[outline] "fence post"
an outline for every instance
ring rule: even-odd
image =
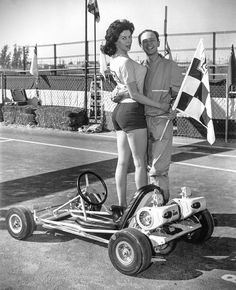
[[[26,68],[26,55],[25,46],[23,46],[23,69],[25,72]]]
[[[228,125],[229,109],[229,94],[228,81],[228,77],[226,74],[226,111],[225,126],[225,143],[228,143]]]
[[[213,32],[213,79],[215,79],[215,75],[216,69],[215,71],[216,57],[216,34],[217,33]]]
[[[4,73],[1,73],[1,91],[2,103],[4,106],[5,102],[5,78]]]
[[[57,55],[56,44],[54,44],[54,67],[55,71],[54,69],[54,75],[57,75],[57,70],[56,72],[57,66]]]

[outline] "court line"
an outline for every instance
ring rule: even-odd
[[[194,147],[199,147],[208,148],[215,149],[213,148],[219,149],[234,150],[236,150],[236,148],[234,147],[228,147],[211,145],[198,144],[194,143],[186,143],[178,141],[173,141],[173,144]]]
[[[12,138],[7,140],[12,141],[27,143],[32,144],[42,145],[52,147],[56,147],[60,148],[71,149],[81,151],[86,151],[96,153],[107,154],[112,155],[116,155],[117,157],[117,153],[110,152],[106,151],[94,150],[93,149],[81,148],[69,146],[62,145],[56,144],[45,143],[43,142],[32,141],[17,139],[12,139]]]
[[[211,155],[219,157],[225,157],[232,158],[236,158],[236,154],[235,156],[233,155],[224,154],[216,153],[208,153],[197,151],[191,152],[193,151],[179,151],[174,153],[171,155],[176,155],[182,153],[189,154],[193,154],[207,156]]]
[[[207,166],[203,165],[199,165],[190,163],[185,162],[187,163],[179,162],[173,162],[173,164],[188,166],[192,167],[196,167],[206,169],[208,169],[222,171],[234,173],[236,173],[236,170],[230,169],[226,169],[215,167]]]
[[[236,150],[236,148],[234,147],[227,147],[216,145],[198,144],[193,142],[193,143],[182,142],[177,140],[173,140],[173,144],[176,145],[189,146],[202,147],[214,149],[214,148],[219,149]],[[107,138],[116,139],[116,136],[110,135],[101,134],[101,135],[94,133],[93,136],[98,137],[102,137]],[[205,141],[200,139],[199,139],[199,141]]]
[[[11,141],[13,141],[26,143],[33,144],[42,145],[52,147],[56,147],[60,148],[76,150],[81,151],[85,151],[89,152],[105,154],[118,156],[117,155],[117,153],[105,151],[96,150],[84,148],[81,148],[69,146],[54,144],[47,143],[41,142],[24,140],[18,139],[9,138],[6,140]],[[200,165],[190,163],[178,162],[173,162],[173,164],[177,164],[179,165],[195,167],[207,169],[223,171],[227,172],[231,172],[236,173],[236,170],[228,169],[226,169],[215,167]],[[173,155],[177,154],[179,153],[176,153]]]
[[[9,139],[5,139],[7,140],[0,140],[0,143],[12,141]],[[0,139],[1,139],[1,138],[0,137]]]

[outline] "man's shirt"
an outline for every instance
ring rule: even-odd
[[[177,66],[177,63],[169,59],[165,59],[162,55],[158,54],[156,58],[153,61],[147,60],[145,64],[148,70],[146,75],[144,87],[144,95],[153,100],[160,102],[165,102],[170,103],[171,97],[170,88],[176,95],[180,88],[183,79],[182,72],[181,68]],[[154,116],[163,115],[163,111],[157,108],[145,105],[145,114],[148,116]]]

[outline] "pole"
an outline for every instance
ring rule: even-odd
[[[95,112],[95,123],[97,123],[97,82],[96,65],[96,17],[94,12],[94,94],[95,108],[94,106]]]
[[[57,66],[57,53],[56,44],[52,45],[54,46],[54,67],[55,71],[54,69],[54,75],[57,75],[57,70],[56,72]]]
[[[25,72],[26,68],[26,50],[24,45],[23,47],[23,69]]]
[[[1,95],[2,99],[2,103],[1,101],[0,104],[1,102],[3,106],[5,103],[5,88],[6,90],[5,82],[5,78],[4,73],[1,73],[1,93],[2,97]]]
[[[35,79],[35,86],[37,99],[39,100],[39,73],[38,73]],[[38,69],[38,54],[37,43],[35,46],[35,50],[37,62],[37,71]]]
[[[165,53],[167,45],[167,6],[165,6],[165,12],[164,27],[164,56],[165,54]],[[160,138],[160,142],[162,140],[166,131],[168,125],[170,121],[171,120],[167,119],[166,123],[161,136]]]
[[[165,12],[164,27],[164,54],[167,46],[167,6],[165,6]]]
[[[84,101],[84,107],[86,114],[87,117],[87,82],[88,84],[87,75],[88,59],[88,48],[87,31],[87,0],[85,0],[85,84]]]
[[[217,33],[213,32],[213,79],[215,79],[215,75],[216,69],[215,71],[216,56],[216,34]]]
[[[229,99],[230,89],[227,75],[226,78],[226,111],[225,126],[225,143],[228,143],[228,125],[229,109]]]

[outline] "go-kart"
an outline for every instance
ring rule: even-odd
[[[13,237],[20,240],[26,239],[32,235],[37,225],[41,225],[47,229],[52,229],[61,231],[84,237],[108,244],[108,249],[109,257],[114,267],[123,274],[130,275],[135,275],[148,268],[151,263],[152,258],[161,255],[166,255],[173,251],[176,245],[177,241],[181,238],[190,243],[200,243],[205,241],[211,237],[214,229],[214,222],[212,216],[206,207],[206,201],[204,197],[191,197],[191,192],[186,188],[182,188],[181,197],[172,199],[167,203],[165,203],[162,190],[158,186],[150,184],[141,188],[135,192],[128,206],[125,210],[122,207],[114,205],[108,209],[104,204],[108,194],[107,187],[103,179],[98,175],[90,171],[86,171],[77,178],[77,195],[62,205],[41,209],[35,209],[31,212],[29,209],[22,206],[10,208],[6,217],[6,224],[9,234]]]

